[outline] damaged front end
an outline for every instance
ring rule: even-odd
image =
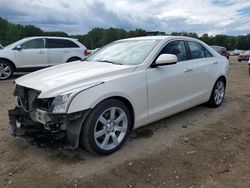
[[[39,130],[45,129],[56,134],[62,132],[66,133],[67,139],[72,149],[78,148],[81,129],[82,125],[88,114],[90,110],[86,110],[69,114],[65,113],[55,113],[54,111],[55,107],[53,106],[56,98],[50,98],[42,99],[38,98],[40,92],[32,89],[17,85],[16,85],[14,93],[17,99],[17,103],[15,109],[9,110],[9,116],[10,124],[12,131],[13,135],[18,136],[24,136],[29,131],[34,129]]]

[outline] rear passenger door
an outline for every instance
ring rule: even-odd
[[[186,43],[189,53],[189,59],[191,59],[187,62],[189,65],[189,71],[191,72],[192,76],[192,83],[194,83],[190,86],[194,92],[194,96],[192,97],[196,98],[202,102],[202,101],[207,99],[210,95],[211,89],[213,86],[214,82],[213,73],[213,69],[216,68],[216,60],[213,56],[204,46],[197,42],[191,41],[186,41]]]
[[[48,38],[46,41],[46,46],[48,50],[48,65],[50,66],[59,64],[66,63],[68,59],[72,56],[72,51],[74,51],[74,49],[79,48],[79,46],[73,42],[69,40],[65,39],[54,39]]]

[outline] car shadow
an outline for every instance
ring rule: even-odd
[[[96,155],[91,154],[83,149],[79,148],[80,149],[71,149],[68,145],[67,139],[65,134],[59,134],[57,135],[48,131],[42,131],[38,132],[32,132],[23,138],[28,144],[50,152],[49,158],[52,160],[60,160],[65,163],[70,164],[74,164],[80,162],[86,162],[87,159],[96,157]],[[202,111],[206,109],[205,105],[201,105],[194,107],[185,111],[169,117],[163,119],[148,125],[142,127],[132,131],[128,138],[128,139],[124,147],[128,144],[134,143],[138,139],[150,139],[155,133],[156,135],[158,130],[166,128],[170,130],[175,128],[168,125],[166,125],[166,121],[178,121],[178,119],[182,118],[191,114],[196,113]],[[187,121],[187,125],[181,126],[184,128],[190,128]]]

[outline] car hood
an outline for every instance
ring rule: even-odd
[[[17,85],[20,85],[29,88],[37,90],[41,92],[38,98],[48,98],[53,97],[78,90],[83,90],[94,86],[123,75],[132,72],[137,66],[118,65],[109,63],[88,61],[78,61],[69,63],[55,66],[38,71],[28,74],[19,78],[15,81]]]

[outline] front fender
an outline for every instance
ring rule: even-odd
[[[126,94],[118,91],[114,91],[110,90],[102,84],[96,87],[90,88],[79,93],[74,97],[69,105],[67,113],[72,113],[85,110],[94,108],[97,104],[104,100],[108,98],[115,97],[122,97],[127,99],[133,106],[133,99],[132,99]],[[111,91],[104,94],[103,95],[104,91]]]
[[[106,81],[102,84],[93,87],[85,90],[79,93],[72,99],[70,104],[69,104],[67,113],[71,113],[88,109],[92,109],[99,103],[104,100],[108,98],[115,97],[120,97],[124,98],[129,101],[133,108],[135,119],[135,123],[142,121],[147,117],[148,110],[147,112],[148,107],[147,100],[147,88],[146,75],[145,71],[143,71],[138,73],[138,72],[134,74],[130,74],[121,78],[114,79],[112,80]]]

